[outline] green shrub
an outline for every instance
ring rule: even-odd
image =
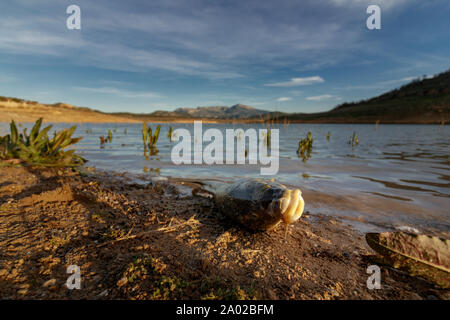
[[[357,135],[356,132],[353,132],[353,134],[348,143],[352,145],[352,147],[354,147],[358,145],[359,144],[359,140]]]
[[[64,151],[65,148],[80,141],[83,138],[73,138],[71,137],[75,130],[76,126],[54,133],[54,136],[51,140],[47,135],[53,125],[48,126],[42,130],[40,130],[42,123],[42,118],[39,118],[33,127],[29,135],[27,133],[27,129],[23,129],[23,133],[19,133],[15,122],[11,120],[10,127],[10,133],[0,138],[0,160],[17,159],[21,159],[30,164],[42,166],[78,166],[83,164],[87,161],[80,156],[75,154],[75,150]]]
[[[159,124],[155,130],[154,135],[150,126],[149,128],[145,122],[143,123],[142,132],[142,137],[145,150],[148,147],[150,150],[156,148],[156,144],[158,140],[161,126]]]
[[[306,162],[311,156],[312,149],[313,145],[313,141],[311,132],[308,132],[307,137],[303,139],[300,140],[297,152],[298,156],[302,158],[303,162]]]

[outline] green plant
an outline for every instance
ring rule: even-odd
[[[158,140],[161,126],[159,124],[156,129],[154,133],[152,132],[152,128],[147,126],[147,125],[144,121],[142,129],[142,136],[144,144],[144,148],[147,149],[147,145],[149,149],[152,149],[156,147],[156,144]]]
[[[331,136],[331,134],[329,131],[326,138],[328,142],[329,141]]]
[[[171,127],[169,128],[168,137],[170,141],[172,141],[173,135],[173,128]]]
[[[161,128],[159,124],[155,130],[154,134],[152,136],[152,130],[153,129],[149,128],[149,134],[148,139],[149,139],[148,143],[148,147],[151,149],[155,147],[159,137],[160,129]]]
[[[219,277],[206,277],[200,280],[200,284],[196,285],[201,293],[201,300],[252,300],[256,298],[256,285],[254,282],[249,286],[244,286],[230,287],[224,284]]]
[[[306,162],[311,156],[312,149],[313,145],[313,141],[311,132],[308,132],[307,137],[303,139],[300,140],[298,148],[297,153],[299,157],[302,157],[303,162]]]
[[[142,137],[144,145],[144,149],[148,148],[147,147],[147,143],[148,129],[147,125],[144,121],[143,123],[142,130]]]
[[[69,146],[75,144],[83,138],[73,138],[71,137],[75,130],[76,126],[57,132],[55,131],[52,139],[48,138],[48,133],[53,125],[48,126],[42,130],[40,130],[43,118],[39,118],[28,136],[26,127],[23,131],[23,133],[19,133],[15,122],[11,120],[10,127],[10,133],[0,138],[0,159],[4,160],[13,159],[20,159],[32,164],[42,166],[78,166],[83,164],[87,161],[80,156],[75,154],[75,150],[63,151]]]
[[[99,137],[100,141],[101,148],[102,147],[104,147],[104,145],[107,141],[107,140],[103,135]]]
[[[108,131],[108,142],[111,143],[112,141],[112,133],[110,129]]]
[[[162,274],[157,266],[158,261],[145,254],[134,257],[133,261],[129,263],[124,272],[120,281],[126,286],[123,290],[129,290],[133,287],[145,286],[150,298],[160,300],[173,299],[180,296],[183,292],[183,290],[186,286],[186,283],[176,276],[169,276]]]
[[[359,144],[359,140],[357,135],[356,132],[353,132],[353,134],[348,143],[352,145],[352,147],[354,147],[358,145]]]
[[[266,139],[266,143],[267,147],[270,147],[271,141],[271,129],[268,129],[267,132]]]

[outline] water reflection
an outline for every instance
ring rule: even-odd
[[[155,168],[144,166],[143,171],[145,173],[152,173],[157,175],[158,176],[162,175],[161,174],[161,169],[159,168]]]

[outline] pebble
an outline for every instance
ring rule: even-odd
[[[28,289],[20,289],[22,290],[18,290],[17,293],[21,295],[26,295],[28,293]]]
[[[151,179],[152,183],[164,182],[168,181],[168,178],[164,177],[152,177]]]
[[[404,232],[418,234],[421,232],[417,229],[409,226],[397,226],[396,229]]]
[[[51,279],[47,281],[42,285],[45,289],[47,287],[54,286],[56,283],[56,279],[52,278],[54,279]]]
[[[121,279],[117,281],[117,286],[120,287],[121,287],[127,284],[128,283],[128,279],[125,277],[121,278]]]
[[[108,294],[108,290],[107,289],[103,291],[99,294],[98,295],[99,297],[103,297],[107,295]]]

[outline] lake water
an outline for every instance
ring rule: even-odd
[[[413,227],[419,230],[449,235],[450,231],[450,132],[449,126],[423,125],[370,125],[297,124],[275,124],[272,128],[279,129],[280,143],[280,168],[276,180],[291,186],[300,187],[304,195],[307,210],[311,213],[324,213],[340,217],[362,230],[380,230],[403,226]],[[170,155],[172,148],[178,142],[170,142],[168,135],[169,126],[175,128],[185,128],[193,132],[193,124],[161,124],[161,131],[157,145],[158,153],[153,155],[145,154],[142,139],[141,124],[78,124],[75,136],[83,136],[83,140],[74,147],[79,153],[90,161],[86,164],[105,171],[126,172],[145,182],[155,175],[189,178],[205,181],[212,180],[232,181],[242,177],[260,177],[260,165],[173,165]],[[311,158],[304,163],[297,155],[298,141],[307,135],[309,130],[314,140]],[[203,133],[209,128],[226,129],[248,128],[265,129],[261,124],[242,125],[238,124],[204,124]],[[107,136],[109,128],[113,133],[113,141],[100,148],[99,135]],[[359,143],[356,147],[348,143],[354,131],[358,134]],[[9,125],[3,122],[0,126],[0,135],[5,134]],[[55,124],[54,129],[66,128],[72,124]],[[151,127],[155,129],[157,124],[151,123]],[[21,127],[31,127],[30,123]],[[330,140],[326,139],[330,131]]]

